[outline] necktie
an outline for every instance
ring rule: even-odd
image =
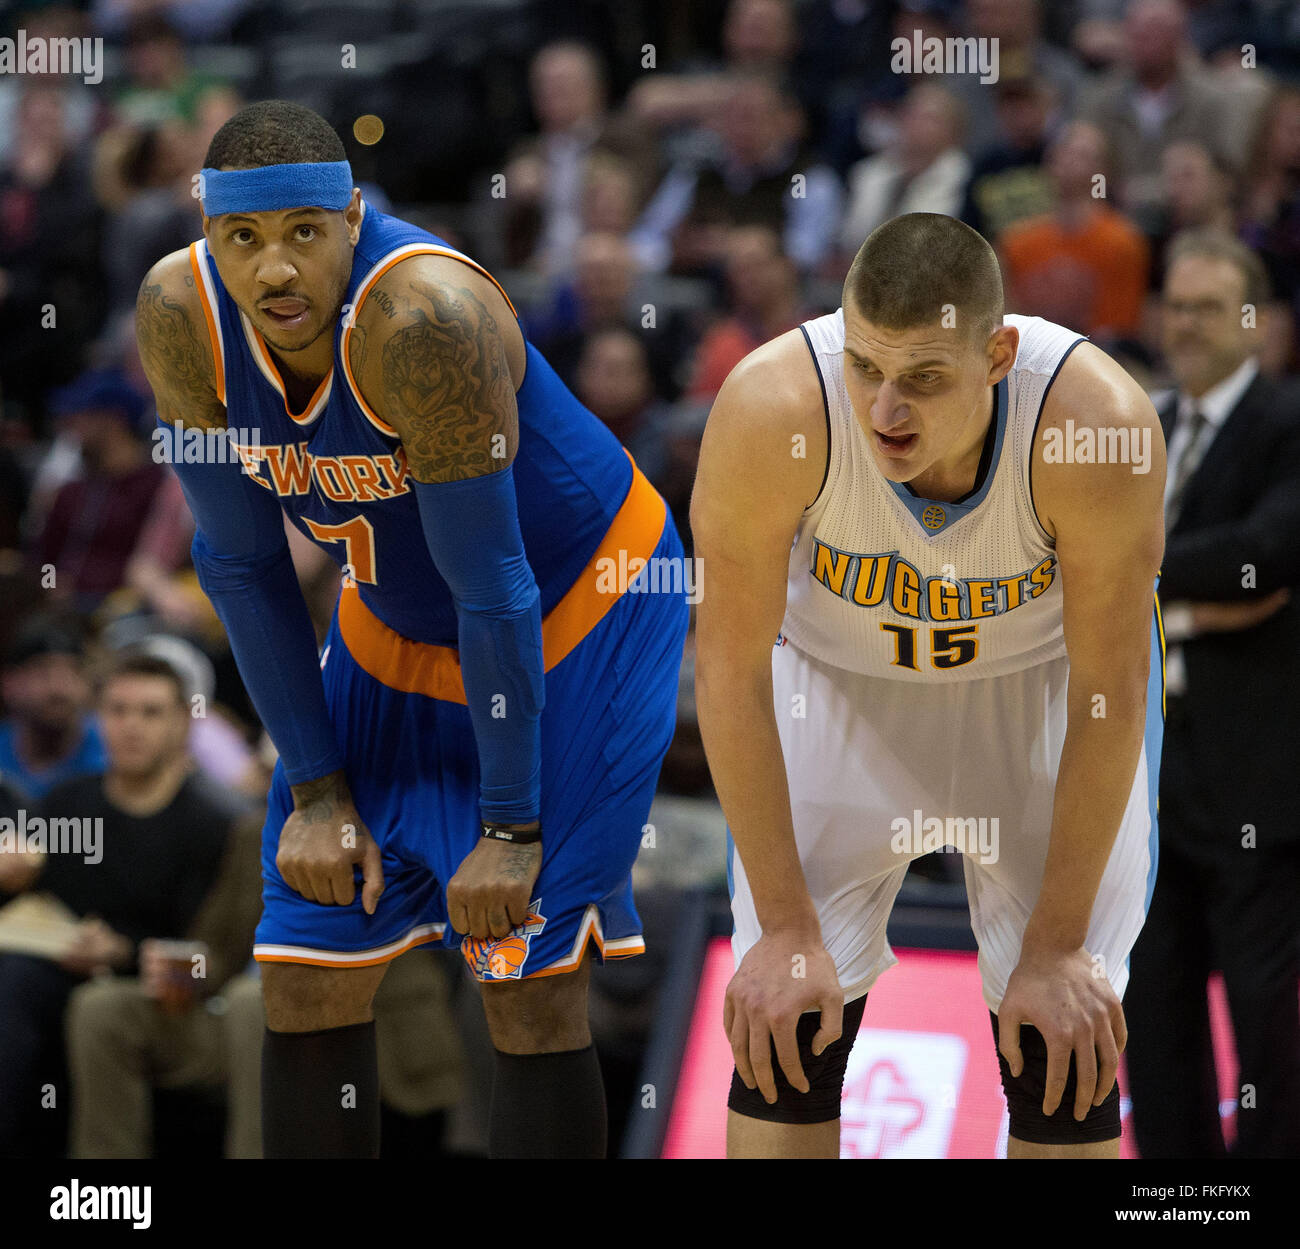
[[[1184,445],[1174,472],[1173,485],[1166,508],[1166,527],[1172,527],[1179,514],[1188,485],[1198,463],[1198,451],[1204,432],[1210,423],[1199,408],[1193,408],[1190,417],[1189,435]]]

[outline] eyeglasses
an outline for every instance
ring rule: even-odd
[[[1171,317],[1186,316],[1199,320],[1207,320],[1222,317],[1229,314],[1230,310],[1226,304],[1215,300],[1183,301],[1164,299],[1161,305],[1164,312]]]

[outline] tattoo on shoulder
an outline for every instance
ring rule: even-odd
[[[494,316],[470,289],[416,279],[409,282],[409,311],[404,325],[385,339],[382,355],[382,390],[387,418],[399,429],[412,474],[419,481],[453,481],[484,475],[504,468],[513,456],[517,439],[517,409],[502,336]]]
[[[208,428],[224,428],[226,414],[214,395],[206,344],[184,305],[166,293],[160,283],[150,283],[147,278],[138,291],[136,331],[142,362],[160,401],[160,406],[170,409],[169,416],[182,416],[187,423]]]

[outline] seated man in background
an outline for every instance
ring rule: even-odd
[[[226,1103],[224,1157],[261,1159],[261,1052],[266,1023],[259,978],[254,972],[235,975],[211,995],[212,978],[194,977],[195,956],[213,948],[214,935],[242,941],[241,958],[251,963],[253,933],[259,913],[258,854],[262,816],[238,824],[230,849],[239,864],[210,895],[193,930],[195,942],[141,942],[139,978],[100,977],[75,988],[67,1005],[66,1028],[72,1111],[70,1157],[142,1158],[154,1156],[153,1089],[222,1088]],[[394,1155],[436,1152],[447,1112],[459,1101],[462,1089],[462,1044],[448,1009],[448,980],[442,958],[426,949],[414,949],[394,960],[374,999],[381,1097],[386,1111],[384,1148]]]
[[[150,937],[173,941],[192,936],[192,926],[212,892],[225,886],[221,878],[237,866],[230,852],[236,824],[243,813],[222,791],[193,772],[186,748],[190,716],[181,680],[171,666],[156,658],[127,654],[120,657],[101,687],[100,718],[108,755],[107,769],[52,789],[40,813],[49,828],[57,819],[62,830],[59,844],[33,848],[31,821],[24,820],[25,834],[0,843],[0,889],[11,894],[39,888],[80,919],[74,938],[57,959],[12,951],[0,955],[0,1157],[30,1153],[30,1132],[39,1111],[60,1104],[59,1040],[68,996],[84,978],[103,973],[134,974],[140,965],[140,944]],[[202,969],[214,989],[243,965],[244,957],[232,965],[226,950],[214,944]]]

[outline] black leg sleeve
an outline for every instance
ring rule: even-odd
[[[607,1143],[607,1112],[602,1076],[594,1044],[583,1049],[565,1052],[518,1055],[496,1051],[496,1069],[490,1120],[490,1156],[495,1159],[552,1158],[574,1159],[605,1158]]]
[[[380,1131],[379,1083],[374,1021],[344,1027],[311,1032],[285,1033],[265,1031],[262,1064],[263,1153],[265,1158],[378,1158]]]

